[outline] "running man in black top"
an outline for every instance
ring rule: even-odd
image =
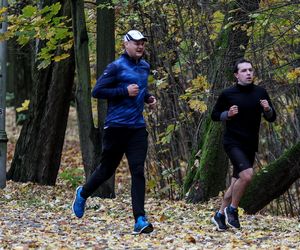
[[[253,78],[254,72],[251,61],[241,59],[236,62],[234,70],[234,74],[237,80],[237,84],[224,90],[218,98],[211,115],[212,121],[224,121],[226,125],[223,142],[225,151],[232,163],[233,167],[233,173],[231,183],[223,198],[221,208],[211,220],[216,226],[218,231],[223,231],[228,228],[226,224],[234,228],[240,228],[238,216],[238,206],[246,188],[249,184],[253,175],[253,165],[258,146],[259,129],[262,115],[267,121],[272,122],[276,120],[276,113],[266,90],[262,87],[253,84]]]

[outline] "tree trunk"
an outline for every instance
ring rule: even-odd
[[[185,188],[190,184],[190,188],[189,192],[187,196],[187,200],[194,203],[202,201],[207,200],[211,197],[218,195],[219,191],[225,189],[225,183],[228,165],[226,156],[222,146],[222,124],[215,123],[206,118],[207,126],[205,130],[206,132],[203,139],[203,144],[200,150],[201,150],[196,157],[193,167],[188,174],[186,179]]]
[[[11,91],[14,95],[13,101],[11,104],[16,108],[21,107],[23,102],[30,99],[30,97],[32,90],[32,83],[33,79],[32,74],[32,68],[33,62],[32,57],[33,51],[31,48],[32,43],[26,44],[28,45],[21,46],[17,43],[15,39],[13,39],[8,42],[9,47],[8,62],[9,60],[8,67],[8,80],[10,87]],[[28,110],[24,110],[26,111],[16,112],[16,122],[19,126],[23,124],[28,115]]]
[[[36,82],[33,95],[31,100],[28,120],[24,124],[19,138],[17,144],[12,164],[7,177],[15,181],[26,182],[30,181],[46,185],[55,185],[56,180],[60,164],[65,132],[72,93],[72,89],[74,80],[74,57],[72,52],[70,57],[63,61],[57,63],[53,62],[47,69],[41,70],[36,73]],[[61,15],[70,16],[70,7],[67,0],[61,1],[62,7]]]
[[[95,128],[93,121],[91,99],[91,92],[90,81],[91,83],[88,45],[88,38],[85,20],[84,5],[84,1],[80,0],[72,0],[73,29],[75,44],[76,65],[78,77],[78,82],[76,90],[76,103],[79,128],[80,143],[86,179],[91,175],[100,162],[102,143],[102,133],[105,116],[106,106],[99,106],[104,108],[99,110],[98,120],[99,122],[98,129]],[[114,59],[107,61],[106,57],[114,55],[114,44],[109,38],[108,41],[106,32],[112,35],[114,40],[114,31],[106,30],[104,32],[106,35],[104,41],[110,44],[106,46],[101,42],[97,51],[98,58],[98,62],[101,62],[101,72],[106,65]],[[112,178],[99,187],[99,189],[92,195],[104,198],[115,198],[114,185],[114,176]],[[105,19],[101,22],[102,29],[110,25],[110,19],[106,20],[106,16],[98,13],[98,15]],[[103,34],[103,32],[98,26],[97,34]],[[109,49],[104,49],[109,45],[113,50]]]
[[[6,116],[6,100],[7,66],[7,43],[4,39],[4,41],[0,41],[0,189],[5,188],[6,184],[6,179],[7,147],[7,140],[8,142],[7,135],[5,129],[6,128],[5,124],[6,124],[5,120]],[[7,21],[0,22],[0,36],[7,31],[7,23]],[[0,2],[0,8],[7,8],[9,3],[5,0]]]
[[[241,201],[240,206],[245,209],[247,213],[253,214],[257,212],[263,208],[273,200],[281,195],[288,190],[288,189],[300,176],[300,141],[294,146],[288,150],[279,158],[275,161],[261,169],[254,177],[250,185],[247,189]]]
[[[114,8],[97,8],[97,70],[96,74],[98,78],[103,72],[107,65],[112,62],[115,58],[115,23]],[[110,179],[103,183],[95,195],[104,198],[111,198],[115,197],[115,174]],[[99,137],[102,138],[103,134],[104,123],[106,115],[107,107],[107,100],[98,100],[98,121]],[[97,5],[102,4],[108,4],[112,5],[112,0],[96,0]]]
[[[87,179],[90,176],[95,166],[100,161],[95,161],[95,157],[100,151],[100,140],[94,125],[93,120],[91,98],[91,88],[90,84],[91,80],[90,73],[89,54],[88,45],[88,37],[86,28],[84,8],[84,0],[72,0],[72,11],[73,29],[75,45],[74,49],[75,53],[75,58],[77,73],[76,98],[77,117],[78,119],[80,143],[85,175]]]
[[[206,125],[201,135],[202,137],[198,152],[201,152],[200,157],[194,157],[199,163],[197,169],[191,166],[188,170],[187,177],[185,183],[185,192],[188,192],[187,200],[194,203],[204,201],[214,196],[218,195],[219,191],[224,190],[226,178],[225,178],[228,168],[227,159],[222,146],[222,132],[221,134],[222,127],[213,123],[208,112],[204,122]],[[227,15],[225,15],[222,29],[215,45],[215,53],[211,62],[210,73],[208,77],[208,82],[212,83],[212,90],[219,90],[229,85],[229,83],[233,78],[232,66],[237,59],[243,56],[249,40],[246,31],[239,28],[244,25],[251,25],[249,17],[249,12],[259,9],[259,1],[244,1],[240,0],[228,5]],[[213,98],[208,102],[213,105]]]

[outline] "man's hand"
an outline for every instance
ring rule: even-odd
[[[231,106],[228,112],[228,117],[230,118],[236,115],[237,113],[238,115],[238,106],[236,105],[232,105],[234,106]]]
[[[150,96],[147,101],[148,104],[150,109],[154,109],[156,106],[157,101],[155,97],[154,96]]]
[[[265,112],[271,111],[269,110],[271,109],[267,100],[263,99],[264,100],[260,100],[260,104],[263,108]]]
[[[130,97],[134,97],[138,95],[139,91],[139,86],[136,84],[130,84],[130,86],[129,84],[127,88],[128,92],[128,93]]]

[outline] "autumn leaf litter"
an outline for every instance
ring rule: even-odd
[[[88,200],[85,217],[78,219],[72,215],[71,206],[74,192],[61,183],[54,187],[39,186],[31,183],[22,184],[9,181],[5,190],[0,191],[1,217],[0,243],[3,248],[16,249],[40,248],[49,249],[84,249],[88,248],[101,249],[219,249],[227,249],[236,248],[241,249],[256,248],[300,249],[299,236],[299,227],[296,219],[258,215],[252,216],[243,214],[241,218],[243,229],[238,231],[230,230],[224,233],[216,232],[210,222],[210,218],[216,205],[218,198],[204,204],[187,204],[182,201],[159,200],[149,197],[146,204],[146,208],[149,213],[149,219],[153,222],[155,230],[152,234],[135,236],[131,234],[133,223],[130,198],[127,192],[117,194],[117,199],[105,199],[95,198]]]
[[[153,224],[155,229],[153,233],[148,235],[132,235],[133,222],[128,176],[128,172],[123,172],[121,176],[117,176],[117,181],[122,183],[125,179],[125,184],[117,185],[116,199],[108,199],[92,198],[88,200],[85,216],[81,219],[77,219],[72,213],[71,209],[75,188],[59,177],[55,187],[41,186],[31,183],[16,183],[8,180],[6,189],[0,190],[0,249],[269,249],[300,249],[300,225],[297,218],[288,218],[261,214],[253,216],[242,213],[241,218],[242,230],[230,230],[226,232],[216,232],[210,221],[211,217],[220,203],[220,197],[215,198],[206,203],[200,204],[188,204],[183,201],[160,200],[148,194],[146,201],[146,209],[149,219]],[[80,152],[78,143],[72,135],[66,140],[62,162],[64,168],[80,164]],[[14,148],[9,144],[9,151]],[[10,151],[7,155],[13,155]]]

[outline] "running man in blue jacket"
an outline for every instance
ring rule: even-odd
[[[148,63],[142,59],[144,52],[146,39],[143,34],[136,30],[130,30],[124,37],[124,41],[125,53],[120,56],[117,60],[108,65],[98,80],[92,92],[93,97],[98,98],[107,99],[108,103],[108,110],[105,122],[103,138],[103,147],[100,164],[95,170],[84,185],[77,188],[75,198],[72,207],[73,211],[79,219],[84,215],[85,204],[88,197],[92,195],[94,191],[114,174],[124,154],[126,155],[128,161],[132,179],[131,190],[133,213],[135,219],[134,234],[149,233],[153,231],[153,226],[148,221],[144,210],[145,194],[145,186],[144,165],[146,157],[148,145],[146,125],[143,115],[144,103],[147,103],[152,109],[156,104],[156,98],[152,95],[148,93],[147,86],[150,67]]]

